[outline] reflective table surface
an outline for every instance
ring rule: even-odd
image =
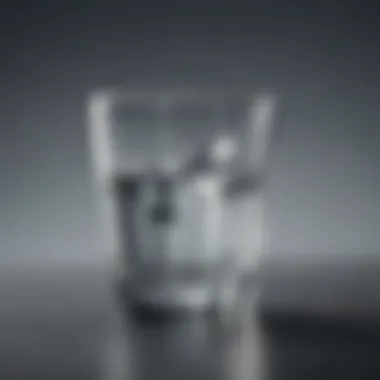
[[[199,315],[178,316],[164,319],[150,318],[140,321],[133,321],[124,314],[114,295],[109,276],[101,268],[68,268],[63,266],[57,269],[43,269],[8,270],[1,276],[0,297],[0,376],[1,380],[34,379],[131,379],[279,379],[376,379],[380,376],[379,347],[376,342],[364,339],[351,339],[350,333],[336,335],[318,330],[287,333],[273,333],[269,330],[264,330],[255,316],[257,312],[244,309],[244,303],[237,323],[228,332],[212,318]]]

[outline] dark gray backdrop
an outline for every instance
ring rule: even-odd
[[[91,185],[91,178],[85,130],[84,109],[87,94],[98,87],[122,84],[128,86],[252,86],[273,88],[284,97],[286,112],[285,134],[269,183],[270,222],[273,245],[268,290],[274,303],[332,310],[340,309],[376,310],[380,239],[380,182],[378,170],[380,140],[378,99],[380,58],[375,2],[242,1],[239,8],[234,2],[199,5],[195,2],[176,6],[155,2],[134,5],[125,1],[114,7],[108,2],[92,2],[16,1],[3,4],[0,16],[1,75],[0,152],[0,259],[22,262],[91,260],[101,256],[99,227]]]

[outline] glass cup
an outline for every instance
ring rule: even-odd
[[[273,95],[240,91],[106,91],[92,95],[89,105],[91,150],[102,209],[102,217],[107,232],[105,250],[117,258],[117,268],[141,300],[162,305],[204,305],[223,300],[227,303],[235,297],[240,278],[246,273],[254,271],[265,250],[264,211],[263,187],[271,142],[275,102]]]

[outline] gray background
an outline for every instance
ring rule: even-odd
[[[85,101],[89,92],[103,86],[122,84],[129,87],[212,86],[272,88],[282,95],[286,112],[283,140],[269,179],[269,198],[272,251],[265,273],[267,301],[269,305],[327,312],[376,312],[380,304],[377,294],[380,284],[377,274],[379,266],[380,182],[377,170],[380,142],[378,99],[380,57],[377,51],[379,30],[376,20],[376,2],[332,1],[328,2],[282,1],[241,2],[241,7],[220,3],[218,8],[194,3],[175,7],[163,4],[110,6],[107,2],[35,2],[6,2],[0,16],[1,75],[0,152],[0,260],[4,263],[51,265],[66,263],[89,265],[102,257],[100,228],[92,187],[85,128]]]

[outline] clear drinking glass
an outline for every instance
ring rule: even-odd
[[[272,95],[240,91],[116,91],[99,92],[91,97],[89,108],[92,155],[106,230],[106,251],[117,257],[117,268],[137,296],[147,302],[169,305],[205,305],[224,297],[231,298],[242,274],[254,270],[265,249],[264,236],[263,184],[268,150],[271,141],[275,100]]]

